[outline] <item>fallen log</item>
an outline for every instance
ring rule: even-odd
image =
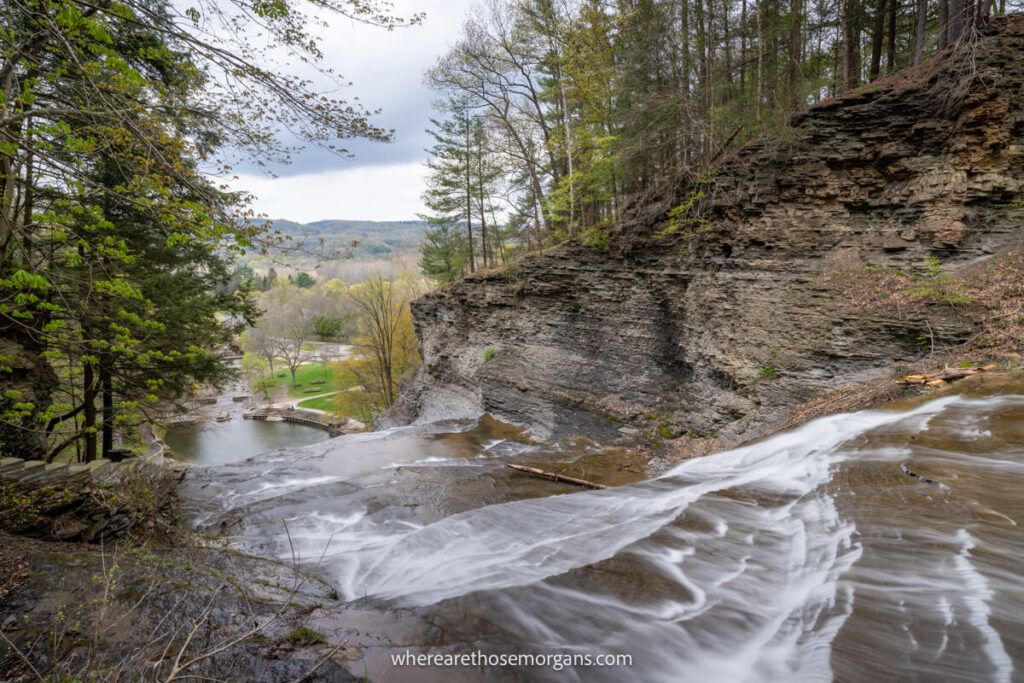
[[[922,373],[907,375],[902,378],[904,382],[910,384],[924,384],[928,386],[941,386],[953,381],[984,372],[996,369],[997,365],[992,364],[984,366],[976,366],[965,368],[947,368],[942,371],[929,373]]]
[[[591,489],[605,489],[609,487],[582,479],[521,465],[507,463],[506,466],[514,470],[538,477],[558,482],[562,482]]]

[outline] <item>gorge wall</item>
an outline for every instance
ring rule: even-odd
[[[1024,17],[998,19],[960,49],[801,114],[786,139],[771,146],[750,144],[718,168],[709,187],[701,220],[651,225],[646,236],[608,250],[569,245],[523,259],[514,270],[480,273],[421,298],[412,308],[424,362],[386,420],[395,423],[490,413],[548,436],[576,432],[603,437],[633,431],[630,425],[658,423],[663,432],[717,436],[726,445],[755,436],[794,405],[828,388],[892,373],[894,363],[918,360],[933,350],[963,343],[976,334],[976,324],[962,310],[967,299],[944,291],[947,274],[981,267],[1020,245],[1024,231]],[[901,287],[908,293],[903,301],[888,290]]]

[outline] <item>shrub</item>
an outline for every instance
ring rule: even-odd
[[[297,645],[304,645],[323,644],[327,642],[326,636],[306,626],[301,626],[294,629],[284,636],[283,641]]]
[[[909,290],[911,294],[931,303],[946,304],[952,306],[959,304],[969,304],[973,302],[972,298],[961,291],[961,286],[948,274],[941,272],[941,261],[933,255],[928,255],[926,259],[926,267],[927,277],[923,279],[919,285]]]

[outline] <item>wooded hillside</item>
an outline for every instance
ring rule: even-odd
[[[927,77],[933,68],[926,56],[958,44],[969,55],[979,27],[993,15],[1014,10],[1015,2],[982,0],[617,0],[490,0],[464,25],[460,39],[425,75],[440,97],[427,199],[432,227],[424,254],[424,271],[444,282],[479,268],[507,262],[515,250],[529,251],[570,238],[599,247],[607,242],[610,229],[674,211],[676,217],[696,212],[705,198],[702,188],[722,157],[752,138],[771,137],[784,145],[790,116],[911,65],[921,64],[918,77]]]

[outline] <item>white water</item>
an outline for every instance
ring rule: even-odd
[[[279,535],[275,552],[322,560],[321,568],[348,600],[371,599],[451,620],[471,638],[477,623],[501,623],[494,647],[531,652],[626,652],[635,659],[628,676],[616,669],[575,669],[554,673],[531,670],[524,680],[552,676],[560,680],[747,681],[857,680],[866,675],[918,676],[922,680],[1013,680],[1020,675],[1024,584],[1016,574],[1024,549],[1015,511],[1003,506],[998,495],[983,502],[959,492],[993,481],[1024,483],[1020,443],[999,442],[1000,453],[983,452],[994,431],[987,416],[1003,410],[1022,417],[1024,398],[1000,396],[981,399],[946,397],[905,412],[871,411],[829,417],[742,448],[686,462],[661,477],[632,486],[492,504],[454,513],[404,514],[386,497],[392,474],[339,473],[328,465],[330,450],[316,452],[318,473],[271,472],[271,481],[242,481],[248,492],[231,489],[230,501],[259,498],[262,505],[249,525],[264,531],[286,519],[291,539],[287,547]],[[483,441],[473,462],[443,453],[413,453],[380,461],[390,471],[411,467],[441,477],[441,469],[481,468],[480,455],[502,450],[500,440]],[[949,468],[950,485],[928,484],[898,472],[910,458]],[[911,442],[929,431],[977,446],[954,452]],[[271,508],[267,495],[292,493],[305,476],[304,499],[288,498]],[[395,433],[360,438],[384,452]],[[962,486],[955,481],[966,456],[971,459]]]

